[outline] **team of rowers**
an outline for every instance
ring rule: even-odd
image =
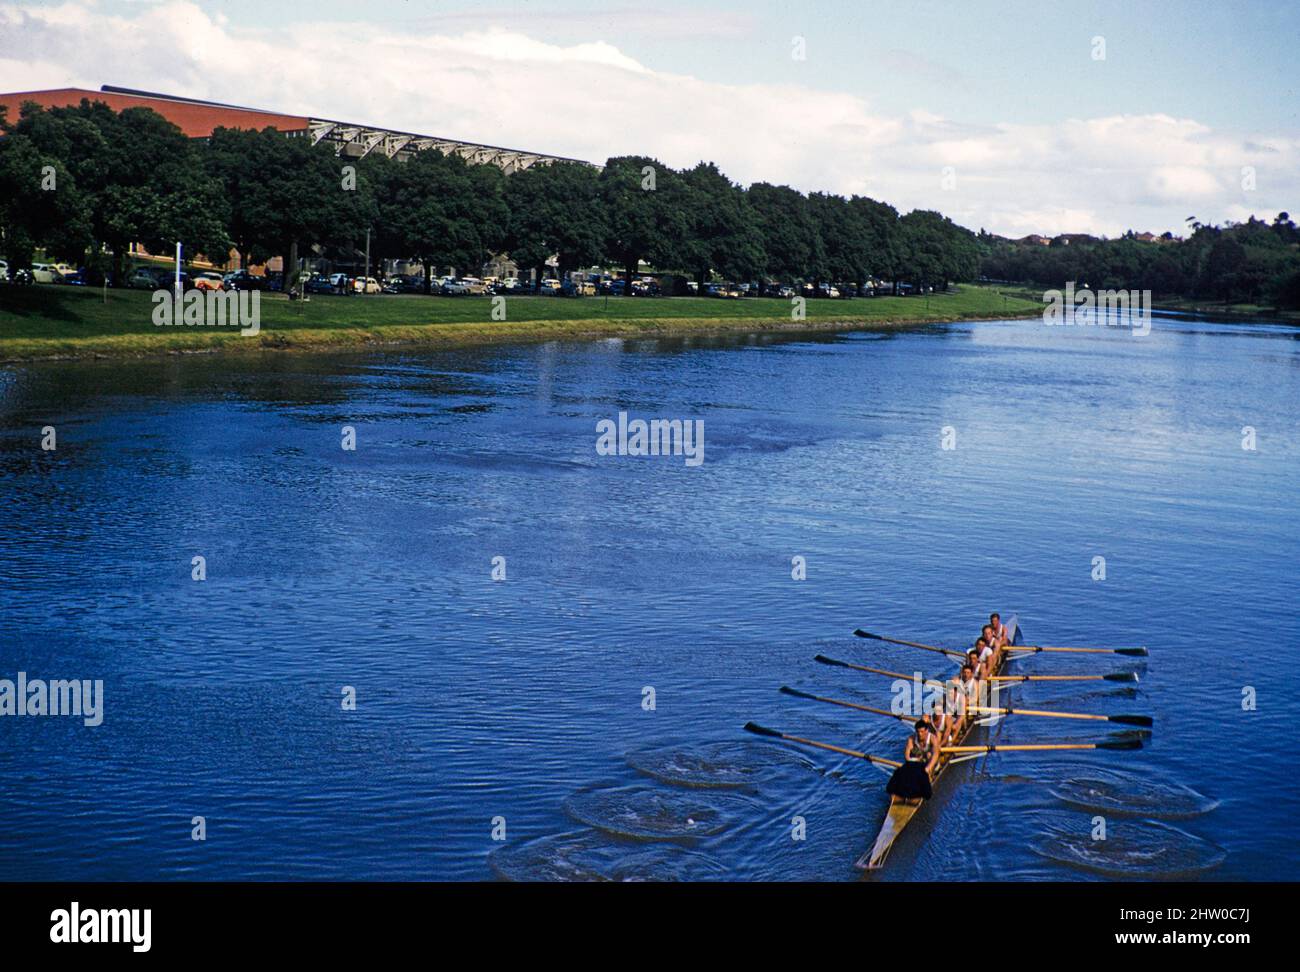
[[[987,705],[989,679],[998,669],[1009,641],[1009,633],[996,612],[991,614],[974,645],[966,654],[959,673],[946,683],[943,694],[930,713],[916,722],[904,748],[904,763],[892,776],[885,790],[895,798],[905,800],[928,799],[931,795],[931,782],[941,754],[941,747],[953,744],[959,739],[970,721],[986,714],[976,711],[974,707]]]

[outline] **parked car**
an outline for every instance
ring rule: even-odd
[[[500,290],[503,292],[518,292],[522,287],[521,280],[517,277],[508,277],[501,280]]]
[[[245,270],[238,270],[225,275],[223,279],[223,285],[226,290],[241,291],[265,290],[267,282],[264,277],[252,274]]]
[[[220,291],[224,289],[224,280],[221,274],[209,271],[197,274],[194,279],[194,288],[199,290],[208,291]]]
[[[445,292],[454,295],[482,295],[486,293],[486,286],[481,279],[471,277],[464,277],[452,281]]]
[[[352,289],[355,293],[374,294],[381,293],[383,289],[374,277],[355,277],[351,282]]]
[[[590,281],[569,279],[563,282],[561,290],[564,296],[578,297],[585,296],[594,296],[596,293],[596,287],[594,283]]]
[[[545,278],[540,282],[539,293],[545,296],[557,296],[561,294],[563,289],[563,284],[558,278]]]
[[[73,271],[56,277],[55,282],[59,284],[79,286],[85,286],[87,282],[85,273],[79,271]]]
[[[338,291],[327,276],[317,274],[312,276],[303,286],[304,292],[310,294],[336,294]]]
[[[43,283],[47,284],[55,282],[55,278],[58,272],[51,264],[43,263],[34,263],[31,268],[33,278],[36,283]]]
[[[9,273],[7,261],[0,260],[0,282],[9,282]]]
[[[384,291],[388,293],[414,293],[421,292],[423,288],[423,279],[408,274],[391,274],[384,282]]]

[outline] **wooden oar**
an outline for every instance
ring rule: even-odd
[[[1050,652],[1095,653],[1111,653],[1129,656],[1147,657],[1149,653],[1146,647],[1124,648],[1057,647],[1047,646],[1034,646],[1008,645],[1004,650],[1029,653]]]
[[[1104,680],[1116,682],[1135,683],[1140,681],[1136,673],[1125,672],[1094,675],[1010,675],[988,676],[988,680],[999,681],[1019,682],[1034,681],[1069,681]]]
[[[1001,744],[944,746],[940,748],[942,752],[959,753],[986,753],[1016,751],[1026,752],[1031,751],[1090,750],[1102,749],[1107,750],[1133,750],[1142,748],[1141,740],[1133,738],[1084,743],[1030,744]]]
[[[869,762],[896,768],[902,765],[901,761],[892,760],[867,754],[862,752],[784,733],[749,722],[744,727],[745,731],[760,735],[777,738],[839,753],[845,755],[865,760]]]
[[[1004,715],[1022,715],[1074,719],[1107,721],[1120,724],[1151,728],[1153,721],[1151,717],[1139,715],[1107,715],[1025,709],[1008,707],[1000,708],[981,706],[969,706],[974,712]]]
[[[879,669],[829,658],[818,653],[813,660],[824,664],[911,681],[915,680],[916,673],[910,674]],[[937,686],[946,690],[947,686],[944,682],[927,678],[922,674],[923,683],[929,686]]]
[[[815,695],[797,690],[787,686],[782,686],[779,691],[784,694],[799,698],[827,703],[873,714],[889,717],[911,725],[917,721],[917,717],[895,713],[890,711],[847,701]]]
[[[965,658],[966,653],[958,650],[945,649],[941,647],[883,636],[865,631],[857,628],[854,633],[857,637],[926,650],[939,653],[958,658]]]

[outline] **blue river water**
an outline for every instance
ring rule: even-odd
[[[1019,674],[1138,672],[1139,684],[1039,682],[1013,689],[1012,704],[1079,712],[1152,714],[1156,726],[1139,752],[999,753],[956,767],[876,879],[1290,879],[1300,858],[1290,711],[1300,656],[1296,585],[1300,555],[1300,331],[1282,326],[1158,316],[1150,334],[1000,320],[901,331],[519,345],[453,352],[244,356],[4,366],[0,378],[0,678],[103,680],[103,724],[72,717],[0,716],[0,879],[517,879],[850,880],[884,813],[883,774],[860,760],[746,735],[745,722],[895,757],[907,730],[890,720],[779,695],[781,685],[887,708],[891,680],[816,664],[815,653],[907,672],[948,674],[942,656],[853,638],[854,627],[961,648],[991,609],[1018,614],[1032,644],[1149,646],[1150,657],[1039,655],[1016,663]],[[619,416],[703,421],[705,458],[597,454],[596,423]],[[988,729],[1001,743],[1113,739],[1106,723],[1013,716]]]

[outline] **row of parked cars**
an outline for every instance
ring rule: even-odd
[[[342,273],[326,274],[316,273],[302,285],[307,294],[330,294],[343,295],[355,293],[367,294],[384,293],[391,294],[424,293],[424,278],[419,275],[391,274],[380,280],[373,277],[355,277]],[[476,296],[526,292],[526,287],[517,277],[490,278],[439,276],[431,278],[430,287],[432,293],[447,296]],[[561,281],[543,281],[543,290],[552,282],[558,290]]]
[[[85,273],[65,263],[35,263],[31,267],[14,270],[12,280],[7,262],[0,259],[0,282],[26,284],[40,283],[45,284],[70,284],[81,285],[85,283]]]
[[[888,284],[869,283],[860,288],[854,283],[804,284],[797,289],[792,284],[711,282],[704,285],[702,296],[729,299],[752,297],[790,298],[799,295],[810,298],[871,297],[892,291]],[[424,293],[424,278],[419,275],[393,274],[381,279],[338,272],[330,274],[313,273],[300,288],[307,294],[323,295]],[[281,274],[256,275],[244,269],[223,273],[215,271],[182,271],[179,279],[184,290],[223,291],[283,290]],[[517,277],[496,278],[438,276],[431,280],[432,293],[447,296],[472,296],[532,293],[530,285]],[[627,280],[594,273],[565,279],[547,278],[541,281],[536,292],[543,296],[563,296],[626,295],[629,291]],[[12,282],[7,262],[0,260],[0,282],[86,285],[88,272],[65,263],[36,263],[29,269],[15,271]],[[171,289],[176,281],[176,270],[161,265],[136,267],[129,272],[124,285],[136,289]],[[639,296],[660,296],[662,291],[659,279],[644,276],[632,279],[630,293]],[[900,283],[896,291],[903,295],[921,291]],[[701,294],[698,284],[692,280],[685,285],[690,294]]]
[[[181,287],[186,290],[217,291],[245,291],[278,289],[278,279],[252,274],[245,270],[223,273],[215,271],[180,272]],[[128,288],[153,290],[173,288],[177,277],[175,269],[161,266],[147,267],[134,268],[127,276],[125,283]]]

